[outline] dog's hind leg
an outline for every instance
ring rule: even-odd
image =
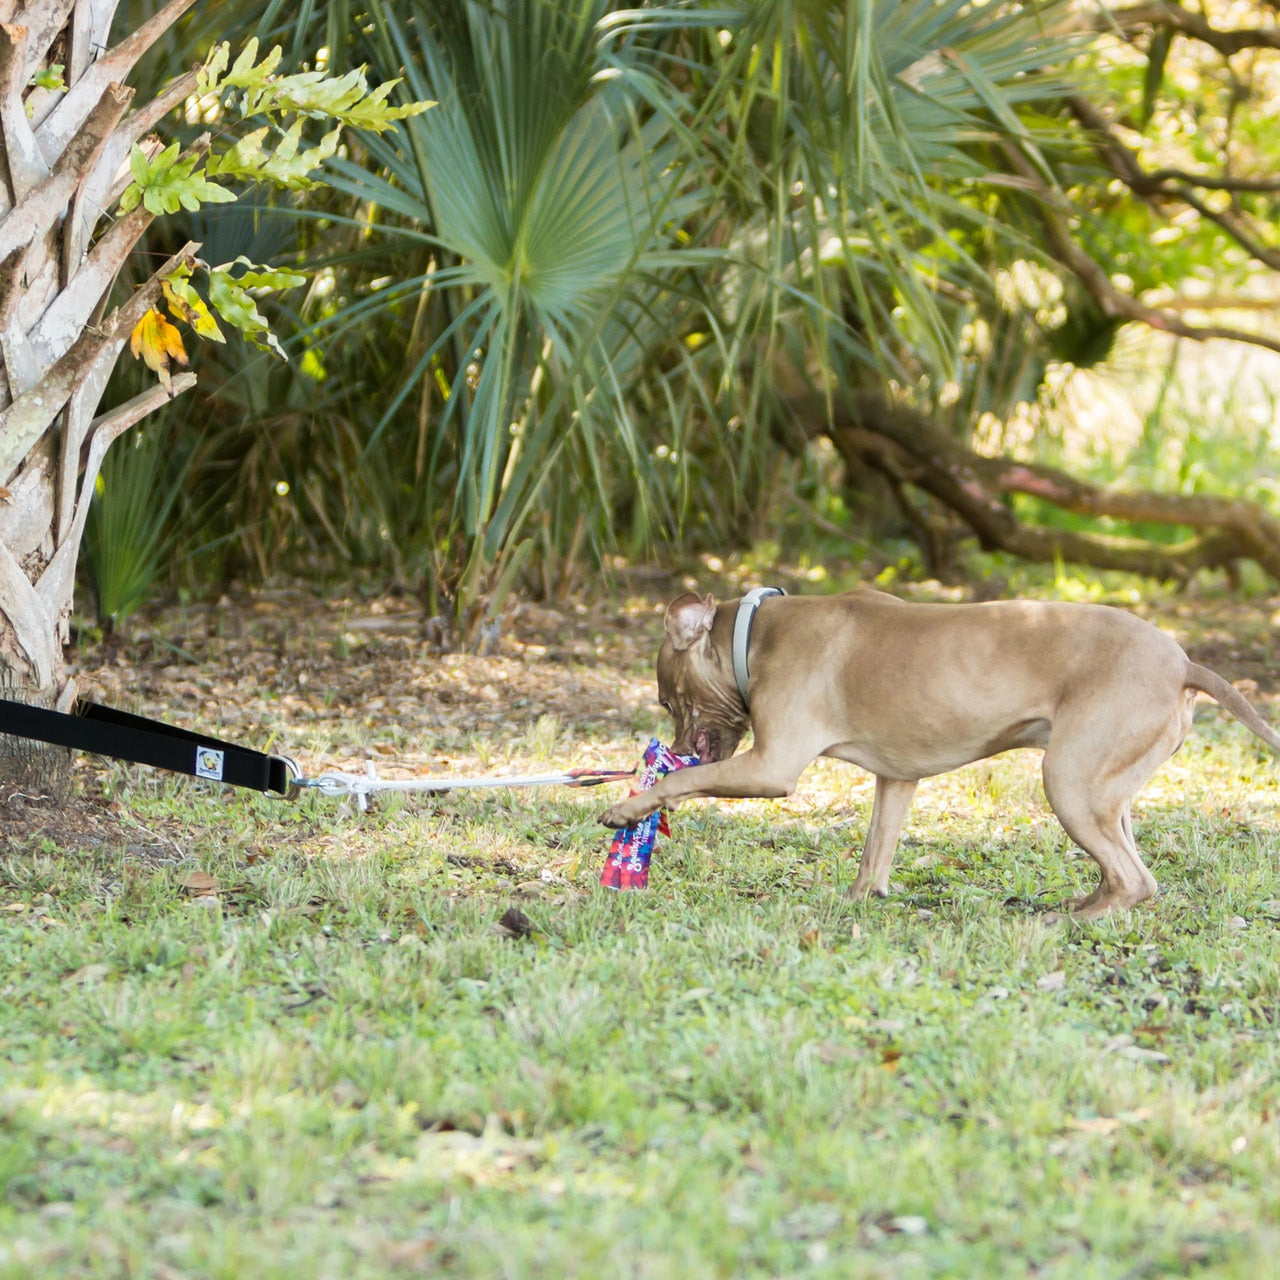
[[[1143,862],[1135,844],[1127,838],[1123,822],[1070,811],[1065,814],[1055,808],[1070,837],[1093,858],[1102,872],[1098,888],[1065,904],[1074,918],[1081,921],[1099,918],[1114,910],[1132,907],[1154,895],[1158,886],[1153,876]]]
[[[1180,716],[1148,725],[1145,733],[1131,725],[1121,739],[1104,743],[1091,741],[1087,735],[1061,734],[1057,725],[1042,765],[1046,797],[1071,839],[1093,858],[1102,873],[1097,890],[1068,904],[1077,920],[1098,918],[1115,909],[1132,907],[1156,894],[1157,882],[1143,862],[1133,837],[1130,809],[1132,798],[1158,766],[1178,748],[1186,731]]]
[[[917,781],[903,781],[877,776],[874,802],[868,832],[855,882],[847,892],[848,898],[861,899],[870,894],[880,897],[887,896],[892,859],[917,786]]]

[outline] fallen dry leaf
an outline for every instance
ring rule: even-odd
[[[504,936],[513,937],[527,937],[536,932],[536,927],[527,915],[518,908],[513,906],[506,911],[495,926],[496,930]]]
[[[1125,1045],[1116,1050],[1117,1056],[1134,1061],[1148,1062],[1155,1065],[1169,1063],[1171,1060],[1171,1056],[1157,1050],[1143,1048],[1137,1045]]]
[[[190,871],[178,881],[181,889],[194,896],[198,896],[216,894],[220,887],[218,880],[209,873],[202,871]]]
[[[110,974],[112,968],[104,963],[90,963],[67,975],[63,980],[68,983],[75,983],[83,985],[94,985]]]
[[[1121,1121],[1114,1117],[1098,1116],[1096,1117],[1072,1117],[1069,1122],[1069,1127],[1079,1132],[1105,1135],[1109,1135],[1117,1131],[1121,1126]]]

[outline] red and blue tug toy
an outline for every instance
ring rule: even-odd
[[[614,835],[600,880],[602,886],[619,891],[638,890],[647,888],[650,859],[659,834],[670,837],[666,811],[658,810],[633,825],[619,830]],[[699,763],[699,757],[677,755],[667,746],[653,738],[646,749],[637,785],[630,794],[652,788],[659,779],[670,772]]]

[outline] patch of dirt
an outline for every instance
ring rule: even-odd
[[[102,642],[75,655],[75,669],[82,696],[296,757],[308,773],[334,768],[352,771],[354,761],[393,755],[418,770],[471,756],[482,739],[511,740],[549,716],[576,736],[610,735],[653,699],[651,664],[662,622],[648,599],[554,609],[524,604],[512,612],[493,652],[485,656],[439,653],[424,634],[420,611],[404,600],[321,599],[302,590],[278,590],[225,599],[217,604],[155,612],[134,623],[127,638]]]
[[[68,801],[60,803],[49,797],[12,793],[0,796],[0,833],[25,843],[47,840],[63,849],[93,849],[120,842],[119,805],[101,798],[78,794]]]
[[[1176,601],[1152,618],[1172,630],[1193,660],[1211,668],[1230,682],[1250,682],[1263,700],[1280,693],[1280,600],[1241,601],[1229,599],[1187,599]],[[1244,689],[1249,697],[1255,696],[1249,689]]]

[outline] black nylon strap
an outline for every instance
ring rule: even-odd
[[[83,700],[72,715],[0,699],[0,733],[36,740],[269,793],[288,794],[292,770],[285,759],[241,747],[208,736]]]

